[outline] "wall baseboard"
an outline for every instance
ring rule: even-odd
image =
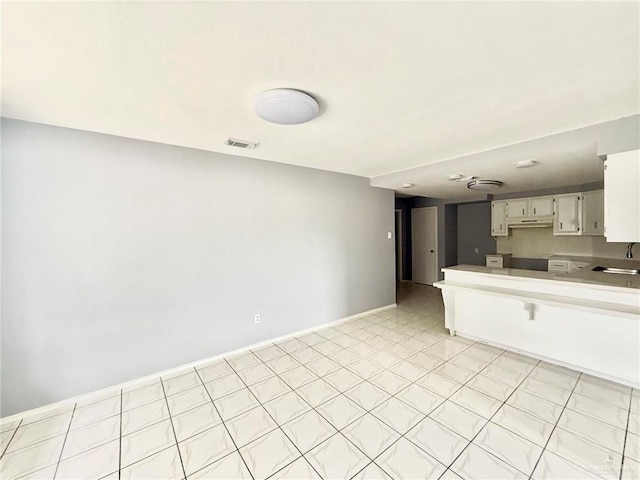
[[[138,384],[142,387],[145,383],[160,377],[173,375],[179,373],[183,370],[190,369],[227,357],[237,355],[266,346],[273,343],[281,342],[288,339],[340,324],[344,322],[394,308],[398,305],[394,303],[385,306],[376,308],[345,317],[313,327],[248,345],[201,360],[176,367],[122,383],[39,407],[14,414],[0,419],[0,425],[4,423],[36,416],[45,415],[48,411],[55,412],[71,406],[80,401],[85,402],[104,397],[115,390],[134,387]]]

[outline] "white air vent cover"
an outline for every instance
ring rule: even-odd
[[[231,138],[227,138],[224,144],[226,145],[247,149],[252,149],[258,146],[260,144],[258,143],[250,142],[248,141]]]

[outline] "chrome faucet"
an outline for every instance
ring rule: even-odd
[[[635,244],[635,242],[628,244],[627,249],[626,258],[630,258],[629,259],[633,258],[632,249]]]

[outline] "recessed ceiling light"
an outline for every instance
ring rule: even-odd
[[[516,168],[528,168],[537,165],[537,161],[533,160],[521,160],[523,161],[519,161],[515,164]]]
[[[473,180],[468,183],[467,186],[468,189],[483,191],[491,190],[496,189],[501,187],[503,183],[501,181],[493,180],[486,180],[480,179],[478,180]]]
[[[286,89],[275,89],[266,91],[257,96],[255,103],[255,112],[261,118],[272,123],[285,124],[299,124],[307,122],[311,120],[317,116],[319,112],[319,104],[315,99],[306,93],[295,89]]]
[[[406,189],[411,188],[415,186],[415,184],[411,183],[405,183],[401,185],[401,189],[402,188]]]

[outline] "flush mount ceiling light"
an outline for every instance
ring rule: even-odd
[[[319,112],[319,104],[313,97],[301,91],[293,89],[273,89],[262,93],[255,99],[255,112],[261,118],[272,123],[285,124],[299,124],[307,122],[311,120],[317,116]]]
[[[503,183],[501,181],[493,180],[487,180],[480,179],[476,180],[473,180],[468,183],[467,186],[468,189],[483,191],[493,190],[501,187]]]
[[[415,186],[415,184],[411,183],[405,183],[401,185],[401,188],[406,189],[411,188]]]
[[[451,181],[458,181],[463,178],[463,175],[461,174],[452,174],[448,176],[448,180]]]
[[[528,168],[537,165],[537,161],[533,160],[521,160],[523,161],[519,161],[515,164],[516,168]]]

